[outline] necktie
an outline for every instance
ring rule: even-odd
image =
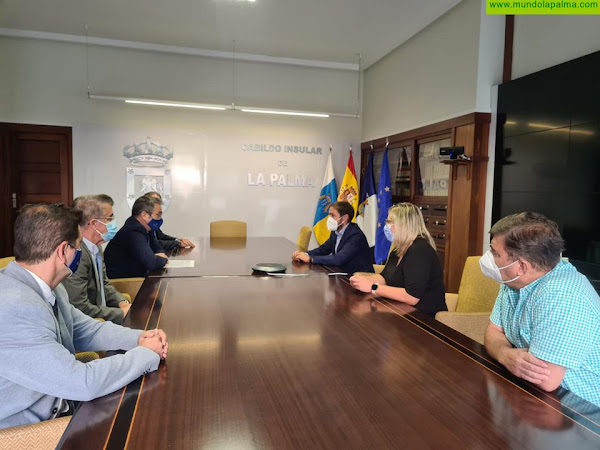
[[[100,286],[101,300],[102,306],[106,306],[106,302],[104,289],[103,276],[103,267],[102,258],[100,253],[96,253],[96,264],[98,275],[99,282]]]

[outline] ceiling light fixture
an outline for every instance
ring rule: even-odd
[[[164,106],[186,108],[198,109],[219,110],[224,110],[228,108],[218,106],[207,105],[184,103],[176,103],[166,102],[152,101],[142,100],[126,99],[124,102],[134,104],[140,104],[158,106]]]
[[[317,117],[328,118],[330,115],[326,113],[307,112],[299,111],[289,111],[277,110],[259,109],[243,108],[239,108],[244,112],[265,114],[284,115],[294,116],[298,116]]]
[[[339,117],[352,118],[360,118],[359,114],[349,114],[330,112],[317,112],[297,110],[280,110],[264,108],[259,108],[247,106],[215,104],[211,104],[150,99],[132,98],[88,93],[88,99],[118,101],[133,104],[155,106],[161,106],[179,108],[213,110],[223,111],[224,110],[236,110],[244,112],[253,113],[278,115],[312,117],[319,118]]]
[[[224,105],[206,104],[187,102],[176,102],[148,99],[143,99],[122,97],[88,94],[89,98],[92,99],[107,100],[122,101],[126,103],[156,106],[163,106],[181,108],[216,110],[225,110],[230,109],[229,107]]]

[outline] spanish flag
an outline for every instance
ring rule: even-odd
[[[318,201],[313,224],[313,228],[316,239],[320,246],[330,237],[331,233],[328,229],[326,224],[329,213],[329,207],[335,200],[337,188],[333,170],[331,152],[330,152],[326,168],[321,191]]]
[[[351,148],[349,151],[349,157],[343,180],[342,182],[337,201],[345,201],[349,203],[353,206],[355,215],[352,221],[355,221],[359,203],[359,195],[358,184],[356,176],[352,152]]]

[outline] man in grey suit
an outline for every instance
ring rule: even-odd
[[[162,330],[133,330],[108,322],[101,323],[83,314],[69,303],[66,291],[60,282],[77,270],[80,252],[81,236],[79,230],[82,216],[80,211],[60,205],[27,205],[21,211],[15,223],[14,260],[0,274],[0,428],[29,424],[68,414],[73,411],[74,401],[86,401],[114,392],[144,374],[156,370],[161,359],[166,358],[168,347],[166,335]],[[125,350],[125,353],[93,361],[86,364],[76,361],[75,351]]]
[[[113,210],[113,199],[107,195],[102,194],[77,197],[73,204],[74,209],[82,212],[84,224],[80,227],[83,238],[81,248],[82,252],[79,266],[76,272],[62,282],[67,291],[70,303],[85,314],[94,318],[101,318],[118,324],[122,323],[131,305],[123,295],[115,289],[109,281],[106,272],[102,250],[98,244],[110,241],[118,229]]]

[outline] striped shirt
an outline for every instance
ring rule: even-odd
[[[542,360],[565,367],[566,371],[560,386],[595,404],[600,406],[600,298],[586,277],[581,274],[569,263],[561,260],[554,269],[530,284],[518,290],[502,285],[490,318],[493,323],[502,328],[508,340],[517,348],[528,348],[531,354]]]

